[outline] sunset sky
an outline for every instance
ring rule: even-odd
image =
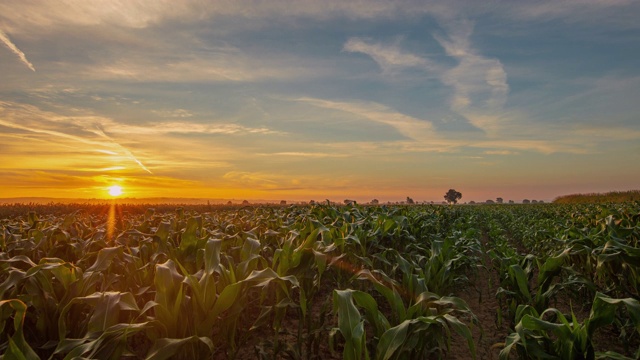
[[[442,201],[445,192],[451,187],[463,193],[462,201],[496,199],[551,199],[562,194],[640,189],[640,0],[489,1],[275,0],[268,1],[78,0],[42,1],[7,0],[0,2],[0,198],[32,196],[86,198],[109,197],[110,186],[122,186],[122,197],[169,197],[290,200],[403,200],[407,198]]]

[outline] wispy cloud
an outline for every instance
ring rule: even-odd
[[[488,58],[482,55],[472,46],[471,42],[474,26],[471,21],[463,20],[443,20],[442,24],[447,33],[433,35],[448,56],[456,60],[458,64],[452,67],[448,65],[436,63],[426,58],[401,50],[398,44],[385,44],[366,41],[360,38],[351,38],[343,46],[344,51],[363,53],[370,56],[381,68],[386,73],[408,68],[420,68],[440,79],[442,83],[452,88],[453,92],[450,101],[451,110],[465,117],[474,126],[490,134],[495,134],[500,128],[501,117],[497,115],[506,102],[509,91],[506,72],[501,62],[497,59]]]
[[[154,123],[144,126],[111,122],[110,120],[109,124],[105,124],[105,128],[110,132],[114,133],[127,134],[151,135],[172,134],[214,134],[231,135],[252,134],[275,135],[282,135],[286,133],[263,127],[254,128],[232,123],[215,123],[211,124],[190,122],[170,122]]]
[[[343,51],[358,53],[362,53],[368,55],[381,67],[384,72],[389,72],[396,69],[400,69],[410,67],[427,68],[435,71],[436,65],[424,58],[401,50],[398,44],[386,45],[369,41],[358,37],[354,37],[347,40],[343,47]]]
[[[265,153],[257,154],[263,156],[280,156],[289,157],[310,158],[322,158],[343,157],[347,157],[350,155],[344,154],[331,153],[321,152],[297,152],[291,151],[293,152],[285,152]]]
[[[28,61],[25,54],[13,43],[12,43],[7,34],[5,34],[1,29],[0,31],[0,41],[8,48],[17,55],[22,62],[30,69],[35,72],[36,70],[34,66]]]
[[[223,174],[223,179],[233,182],[241,184],[245,186],[255,187],[262,188],[278,188],[278,182],[273,174],[269,174],[260,172],[236,171],[231,171]]]
[[[193,116],[193,113],[188,110],[184,109],[176,109],[174,110],[153,110],[152,112],[157,115],[161,117],[170,118],[189,118]]]
[[[391,0],[327,0],[323,1],[309,0],[292,1],[288,0],[274,0],[266,2],[258,2],[250,0],[203,2],[199,0],[186,0],[178,2],[163,0],[117,1],[98,1],[66,0],[62,2],[27,2],[19,0],[5,0],[0,5],[0,13],[6,17],[13,26],[49,28],[57,26],[80,25],[78,26],[97,25],[142,28],[153,26],[166,21],[184,21],[188,19],[198,20],[222,17],[239,17],[251,19],[270,19],[276,17],[290,17],[324,19],[339,18],[362,19],[391,19],[399,17],[422,15],[447,16],[482,14],[491,11],[506,18],[517,16],[529,19],[560,17],[586,21],[599,18],[602,11],[610,9],[617,10],[636,5],[636,0],[566,0],[544,1],[494,1],[489,3],[470,0],[395,1]]]
[[[454,94],[450,104],[452,109],[463,114],[475,107],[490,110],[500,110],[506,102],[509,89],[506,72],[500,61],[482,56],[472,47],[470,38],[473,32],[474,23],[464,20],[445,23],[445,27],[448,31],[447,36],[434,35],[435,38],[444,49],[448,55],[458,60],[458,65],[448,70],[442,77],[442,82],[454,88]],[[472,123],[480,128],[487,129],[487,124],[483,121],[477,121],[472,117],[468,118]]]
[[[415,118],[396,111],[384,105],[372,102],[345,102],[335,101],[313,98],[300,98],[294,100],[310,104],[314,106],[341,111],[353,114],[367,120],[391,126],[401,134],[410,139],[423,140],[432,138],[433,132],[433,127],[431,122],[427,120]]]

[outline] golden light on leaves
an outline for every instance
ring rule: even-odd
[[[108,188],[108,192],[110,196],[115,197],[122,195],[123,191],[122,187],[118,185],[113,185]]]

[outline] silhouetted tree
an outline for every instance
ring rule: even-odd
[[[444,198],[449,204],[454,203],[452,204],[456,204],[458,200],[459,200],[462,198],[462,194],[454,189],[449,189],[449,191],[445,194]]]
[[[496,199],[496,201],[498,204],[502,204],[503,202],[503,198],[499,197]]]
[[[378,199],[374,199],[369,202],[373,205],[377,205],[379,204],[379,200]]]
[[[249,201],[247,200],[243,200],[242,205],[249,205]]]
[[[530,200],[526,199],[525,199],[521,202],[524,204],[530,204]]]
[[[406,198],[406,203],[409,204],[413,204],[415,203],[413,199],[409,197]]]
[[[510,204],[514,204],[514,201],[513,200],[509,200],[508,203]]]
[[[280,203],[280,205],[286,205],[287,204],[286,200],[281,200]]]
[[[496,203],[492,200],[486,200],[486,202],[484,203],[489,204],[494,204]]]

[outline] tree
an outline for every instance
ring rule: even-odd
[[[502,204],[503,202],[503,198],[499,197],[496,199],[496,201],[498,204]]]
[[[454,189],[449,189],[449,191],[445,194],[444,198],[449,204],[454,203],[452,204],[456,204],[458,200],[459,200],[462,198],[462,194]]]
[[[280,203],[280,205],[286,205],[287,204],[286,200],[281,200]]]
[[[526,199],[525,199],[521,202],[524,204],[530,204],[530,200]]]
[[[370,204],[374,205],[378,205],[379,204],[379,200],[378,199],[375,199],[371,200]]]
[[[413,204],[415,203],[413,199],[409,197],[406,198],[406,203],[409,204]]]

